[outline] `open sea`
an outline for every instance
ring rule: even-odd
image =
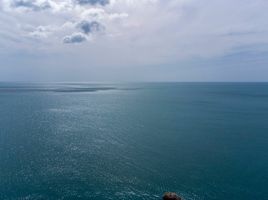
[[[147,200],[160,200],[164,192],[173,191],[179,194],[186,200],[268,200],[268,83],[147,83],[113,84],[63,83],[45,84],[29,83],[0,83],[0,200]]]

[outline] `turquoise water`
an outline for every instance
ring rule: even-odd
[[[164,83],[130,84],[36,84],[0,83],[0,200],[23,200],[96,199],[101,200],[108,199],[117,200],[160,199],[164,191],[175,191],[188,200],[196,199],[235,200],[268,200],[268,83]]]

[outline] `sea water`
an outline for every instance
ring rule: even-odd
[[[148,83],[114,84],[62,83],[45,84],[29,83],[0,83],[0,200],[78,200],[82,199],[113,200],[154,200],[161,199],[162,194],[167,191],[176,192],[186,200],[198,199],[211,200],[253,200],[268,200],[268,83]]]

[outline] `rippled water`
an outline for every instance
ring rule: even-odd
[[[213,199],[222,200],[229,199],[240,200],[253,199],[264,200],[268,198],[268,83],[239,83],[234,84],[212,83],[173,83],[129,84],[38,84],[0,83],[0,199],[13,200],[99,199],[128,200],[149,199],[158,200],[165,191],[175,191],[186,199]]]

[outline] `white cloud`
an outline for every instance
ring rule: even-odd
[[[73,34],[66,36],[63,38],[63,42],[68,44],[77,43],[81,43],[87,40],[87,36],[85,34],[81,33],[73,33]]]

